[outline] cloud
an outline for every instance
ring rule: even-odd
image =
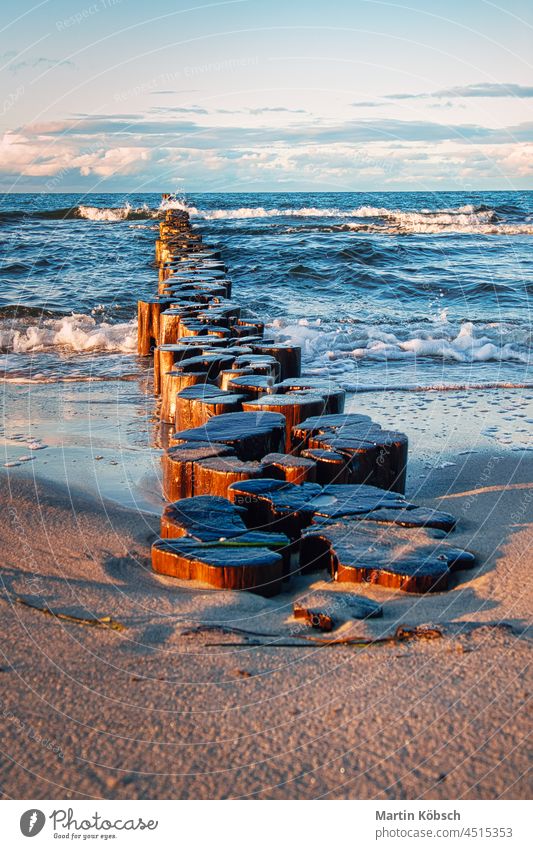
[[[245,108],[232,110],[228,109],[219,109],[213,110],[218,114],[230,114],[228,115],[238,114],[259,115],[271,113],[309,114],[305,109],[295,109],[278,106],[279,107],[261,107],[253,108],[249,107]]]
[[[53,59],[42,56],[28,60],[22,60],[22,61],[9,64],[8,69],[14,74],[16,74],[23,70],[30,69],[49,69],[59,67],[67,67],[76,68],[75,63],[69,60],[63,60]]]
[[[202,107],[197,106],[183,107],[170,107],[162,106],[160,107],[152,107],[148,112],[155,114],[187,114],[208,115],[209,111]]]
[[[139,174],[139,181],[166,181],[174,173],[186,174],[190,184],[214,190],[228,186],[282,185],[349,188],[373,181],[374,187],[419,185],[486,185],[486,180],[525,180],[533,175],[533,121],[500,129],[471,124],[445,124],[432,121],[364,120],[319,124],[314,120],[301,119],[287,127],[254,125],[254,121],[237,120],[234,126],[221,126],[180,117],[179,112],[157,114],[89,115],[82,113],[70,119],[30,125],[6,134],[0,146],[0,174],[26,178],[45,181],[59,174],[62,186],[87,186],[95,177],[106,179],[121,187],[136,185],[127,179]]]
[[[413,93],[400,93],[385,95],[379,100],[357,101],[352,102],[352,107],[377,107],[385,105],[391,101],[426,99],[485,98],[533,98],[533,86],[527,86],[511,83],[477,83],[464,86],[457,86],[430,92],[411,94]]]
[[[56,121],[28,126],[25,131],[35,136],[63,138],[71,136],[80,137],[122,137],[130,145],[132,138],[146,144],[201,148],[212,147],[229,149],[247,144],[254,146],[272,144],[282,140],[295,144],[367,143],[384,140],[433,142],[454,139],[484,143],[501,143],[516,140],[533,140],[533,123],[529,122],[505,128],[496,129],[475,124],[448,124],[422,120],[366,119],[319,125],[314,121],[304,121],[281,128],[277,126],[249,126],[244,123],[232,126],[218,126],[165,116],[165,109],[159,118],[143,114],[82,116],[77,120]]]
[[[506,97],[529,98],[533,97],[533,86],[523,86],[518,84],[508,83],[478,83],[465,86],[458,86],[440,90],[425,96],[439,98],[453,98],[474,97],[483,98]]]
[[[0,141],[0,172],[7,174],[22,175],[36,177],[52,177],[67,171],[75,171],[83,176],[94,175],[109,177],[118,174],[134,174],[145,168],[151,155],[150,149],[137,146],[130,147],[118,146],[113,148],[97,147],[85,150],[69,142],[64,142],[47,149],[37,140],[30,139],[23,135],[7,132]]]

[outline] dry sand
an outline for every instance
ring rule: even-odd
[[[478,553],[480,566],[458,575],[456,586],[447,593],[416,597],[369,586],[348,588],[384,604],[384,619],[342,625],[341,632],[367,636],[393,633],[398,624],[439,626],[443,639],[373,647],[275,647],[292,631],[291,602],[309,586],[332,592],[338,589],[313,577],[296,581],[289,592],[268,601],[250,594],[220,592],[154,575],[149,566],[149,546],[157,531],[157,515],[104,499],[83,471],[80,455],[76,472],[65,482],[43,478],[38,465],[1,469],[2,637],[0,716],[3,726],[2,793],[9,798],[381,798],[385,799],[525,798],[529,795],[527,734],[528,664],[531,646],[533,455],[491,442],[476,445],[478,453],[459,455],[458,444],[446,445],[432,464],[415,442],[409,491],[421,503],[444,508],[460,519],[453,541]],[[124,630],[109,630],[57,619],[18,603],[17,598],[73,616],[113,618]],[[211,623],[275,635],[266,647],[246,647],[244,637],[201,628]],[[382,403],[382,399],[355,400],[361,410]],[[393,402],[382,421],[403,409]],[[62,475],[72,457],[67,450]]]

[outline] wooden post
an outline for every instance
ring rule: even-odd
[[[287,394],[283,395],[274,394],[263,396],[243,403],[243,411],[254,411],[263,410],[282,414],[286,420],[286,440],[285,449],[286,453],[297,453],[299,445],[294,439],[292,431],[293,427],[311,416],[318,416],[323,413],[325,405],[324,399],[318,395],[306,395]]]
[[[289,378],[299,377],[301,373],[301,347],[285,342],[286,343],[273,343],[263,342],[253,346],[254,352],[258,354],[266,354],[274,357],[280,363],[280,380],[283,381]]]
[[[214,443],[196,443],[185,443],[168,448],[162,458],[163,478],[163,492],[165,499],[172,502],[193,496],[195,492],[194,486],[195,482],[194,477],[195,463],[202,459],[210,457],[218,457],[231,454],[231,448]]]
[[[197,462],[195,466],[195,495],[211,495],[227,497],[229,486],[235,482],[262,477],[264,472],[263,465],[257,461],[242,461],[235,457],[211,457]]]

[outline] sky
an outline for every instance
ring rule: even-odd
[[[523,0],[496,3],[485,0],[406,0],[234,0],[206,3],[199,0],[21,0],[2,0],[0,15],[0,138],[1,191],[87,192],[234,191],[417,191],[533,188],[533,3]]]

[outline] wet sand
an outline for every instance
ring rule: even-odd
[[[384,605],[384,619],[342,624],[339,633],[374,637],[394,633],[398,624],[435,626],[442,630],[442,639],[372,647],[276,647],[292,630],[291,602],[309,586],[337,590],[312,576],[295,581],[286,593],[269,600],[245,593],[228,593],[156,576],[150,570],[149,549],[157,531],[160,508],[158,453],[152,449],[151,401],[134,382],[116,389],[122,403],[104,405],[104,395],[90,399],[91,429],[87,428],[87,386],[68,390],[70,415],[59,414],[59,391],[21,392],[16,404],[11,397],[7,461],[27,451],[25,425],[31,402],[32,436],[50,447],[33,451],[37,459],[1,469],[2,630],[1,711],[5,742],[0,779],[5,798],[442,798],[524,798],[528,797],[527,702],[530,685],[533,507],[533,452],[524,450],[532,401],[521,392],[459,397],[451,393],[371,393],[352,396],[349,405],[409,434],[411,454],[407,494],[419,502],[453,512],[460,521],[452,541],[477,553],[478,567],[460,574],[450,592],[416,597],[373,586],[349,588]],[[111,617],[122,629],[100,628],[52,617],[18,602],[16,598],[73,617]],[[224,625],[273,635],[269,646],[249,647],[239,635],[204,629],[206,625]]]

